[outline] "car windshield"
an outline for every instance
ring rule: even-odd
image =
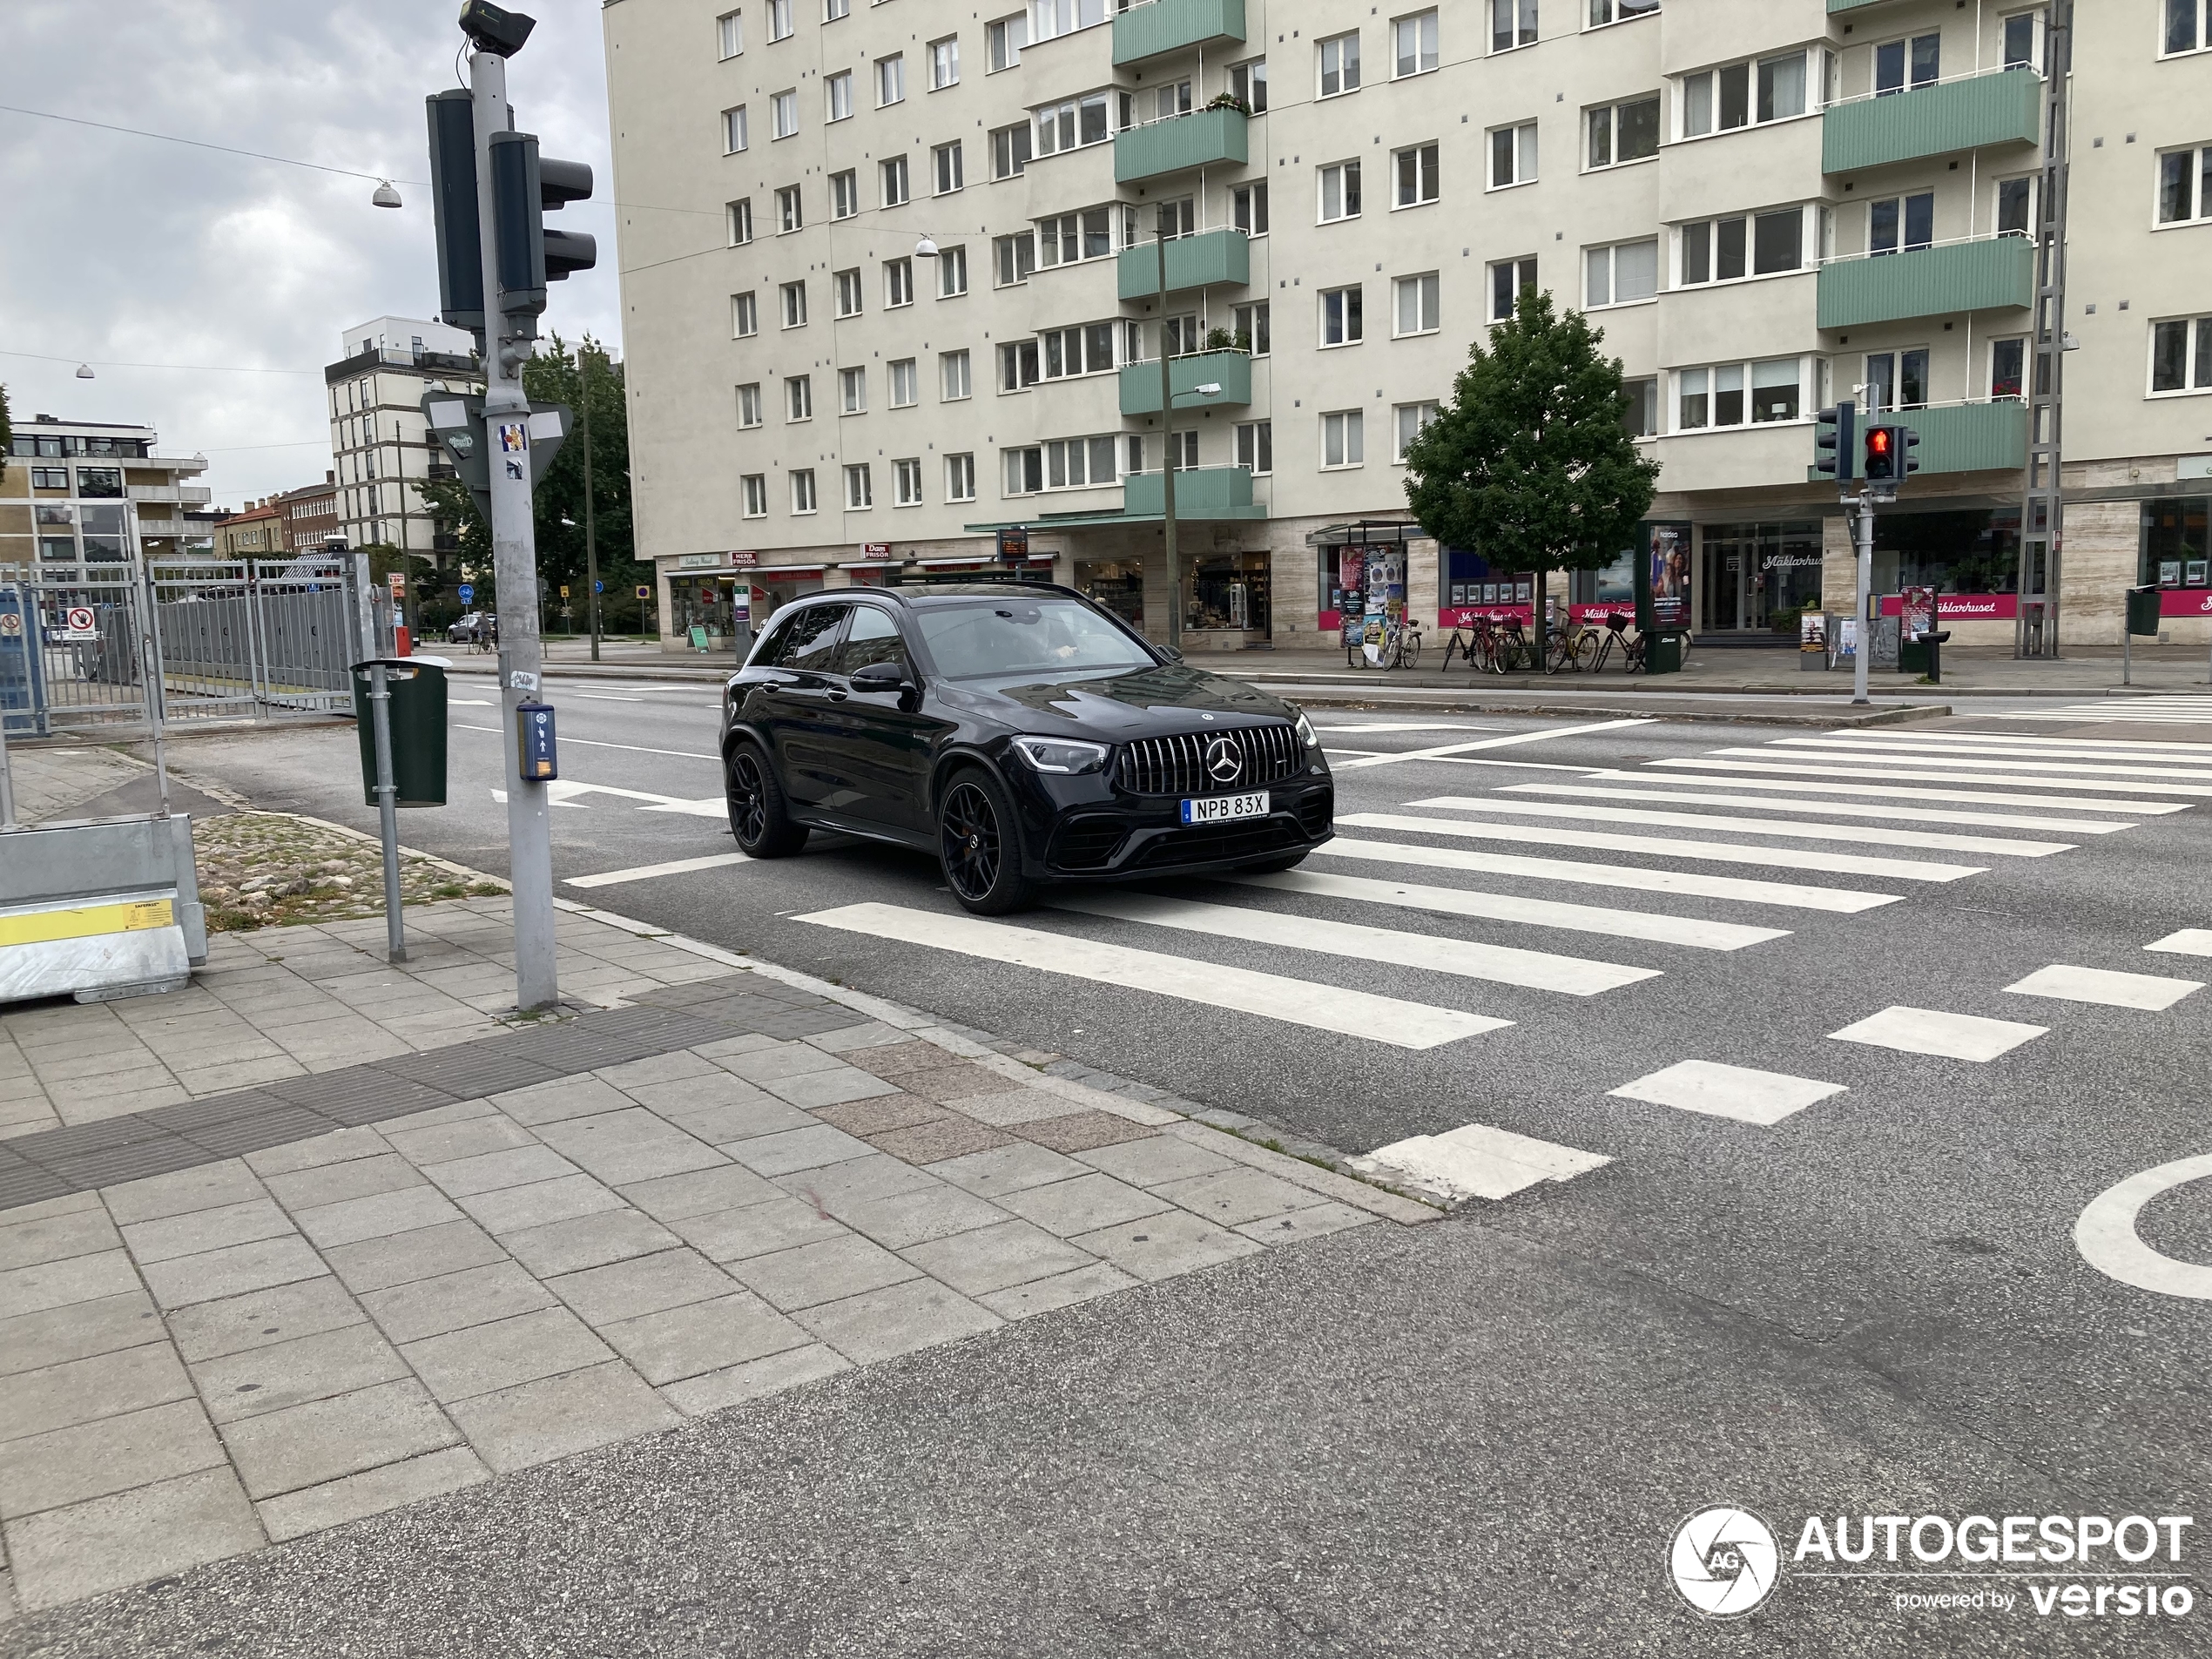
[[[956,680],[1040,672],[1055,673],[1150,668],[1155,661],[1138,643],[1096,611],[1074,600],[1009,596],[1005,600],[984,600],[971,605],[917,606],[916,618],[921,633],[941,677]]]

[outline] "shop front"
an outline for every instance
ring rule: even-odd
[[[1077,560],[1073,562],[1073,585],[1081,593],[1116,615],[1141,633],[1145,622],[1143,573],[1141,562],[1136,558]]]
[[[1184,637],[1197,636],[1200,648],[1235,648],[1266,643],[1271,637],[1271,558],[1266,551],[1216,551],[1193,556],[1182,574]]]
[[[1822,523],[1816,519],[1706,524],[1696,527],[1699,547],[1696,633],[1708,643],[1760,644],[1794,648],[1798,643],[1800,613],[1821,610],[1824,566]]]

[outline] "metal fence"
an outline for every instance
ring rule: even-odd
[[[119,737],[145,731],[151,720],[257,720],[297,714],[344,712],[352,708],[347,664],[361,657],[361,559],[357,556],[270,562],[160,561],[49,570],[37,566],[0,566],[0,718],[11,738],[88,733]]]

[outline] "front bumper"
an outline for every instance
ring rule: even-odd
[[[1100,881],[1218,870],[1318,846],[1332,835],[1334,782],[1323,766],[1267,785],[1271,811],[1264,817],[1207,826],[1185,826],[1180,818],[1181,797],[1137,796],[1116,788],[1104,779],[1025,778],[1016,787],[1024,823],[1023,863],[1028,874],[1055,881]]]

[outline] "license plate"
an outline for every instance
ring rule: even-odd
[[[1186,825],[1201,825],[1265,816],[1270,813],[1269,792],[1260,791],[1234,795],[1184,800],[1181,804],[1181,820]]]

